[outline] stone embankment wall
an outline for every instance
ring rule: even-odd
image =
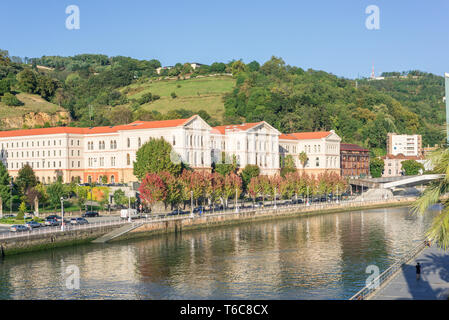
[[[272,220],[293,217],[306,216],[329,213],[359,210],[360,209],[365,209],[386,207],[405,206],[410,204],[417,198],[402,198],[400,199],[394,199],[373,201],[357,202],[352,202],[336,204],[329,204],[306,206],[281,207],[276,210],[272,209],[243,211],[238,213],[231,212],[226,214],[220,213],[191,217],[187,215],[179,217],[175,216],[171,219],[167,221],[154,222],[145,224],[118,238],[114,239],[114,241],[133,238],[144,237],[151,235],[170,233],[175,233],[195,229],[207,228],[244,223],[253,221]]]
[[[312,215],[375,208],[401,206],[405,206],[411,204],[416,198],[402,198],[386,200],[357,202],[345,202],[338,204],[327,204],[307,206],[303,206],[280,207],[276,210],[272,209],[260,210],[244,210],[238,213],[232,212],[227,213],[205,214],[201,216],[196,215],[195,217],[185,216],[173,216],[168,219],[160,221],[150,221],[113,241],[143,237],[159,234],[170,233],[177,233],[189,230],[205,228],[209,228],[266,220],[272,220],[291,217],[307,216]],[[30,234],[30,236],[7,239],[0,239],[0,259],[2,252],[6,256],[23,252],[27,252],[72,245],[87,243],[123,226],[123,225],[109,225],[76,230],[69,230],[62,232],[39,234]]]
[[[0,238],[0,259],[2,252],[6,256],[18,253],[27,252],[72,245],[76,244],[87,243],[121,226],[122,225],[113,225],[111,226],[103,226],[95,228],[82,229],[78,230],[69,230],[62,232],[39,234],[31,234],[27,237],[23,237],[3,239]]]

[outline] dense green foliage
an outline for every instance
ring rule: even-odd
[[[370,172],[372,177],[374,178],[378,178],[382,176],[384,169],[385,163],[384,165],[384,160],[383,160],[380,158],[371,158],[370,163]]]
[[[401,162],[403,172],[404,171],[405,176],[417,175],[423,172],[424,172],[424,165],[414,160],[406,160]]]
[[[176,175],[180,174],[183,168],[179,156],[173,150],[171,145],[163,139],[151,139],[140,147],[136,153],[136,160],[134,163],[134,170],[133,172],[136,177],[141,180],[149,173],[159,173],[165,171],[169,172],[171,174]]]
[[[309,70],[305,71],[300,68],[287,66],[282,59],[273,57],[256,71],[244,70],[235,75],[237,82],[236,88],[225,98],[226,121],[230,123],[244,120],[252,122],[265,120],[282,132],[293,132],[327,130],[335,129],[345,142],[357,143],[368,147],[385,150],[387,133],[392,132],[413,134],[422,133],[424,143],[432,144],[441,142],[443,136],[437,126],[442,124],[441,118],[436,124],[431,111],[441,110],[444,87],[442,85],[442,77],[426,74],[404,83],[398,79],[382,81],[358,81],[343,79],[322,71]],[[414,98],[415,102],[406,101],[411,91],[420,92]],[[405,86],[409,90],[401,94]]]
[[[162,65],[156,60],[139,60],[123,56],[111,57],[99,54],[82,54],[71,57],[47,56],[24,60],[9,56],[8,52],[0,50],[0,96],[9,93],[13,95],[19,91],[41,95],[46,100],[61,106],[70,112],[74,125],[80,126],[103,125],[114,125],[136,120],[155,120],[179,118],[193,111],[181,109],[162,114],[158,111],[141,109],[140,105],[153,103],[161,97],[148,92],[135,99],[128,98],[127,92],[133,88],[127,86],[134,83],[143,83],[167,77],[180,80],[199,76],[231,72],[236,80],[236,87],[224,97],[225,113],[224,123],[252,122],[264,120],[283,132],[317,131],[334,129],[347,143],[357,143],[373,150],[377,156],[386,152],[386,132],[423,134],[423,145],[441,143],[445,137],[441,130],[445,120],[444,107],[444,77],[417,71],[384,73],[385,79],[376,81],[367,79],[349,80],[325,72],[286,65],[282,59],[273,57],[262,65],[255,61],[246,64],[239,60],[226,63],[215,62],[209,66],[201,65],[195,69],[188,63],[177,63],[174,67],[159,69]],[[204,116],[210,118],[207,112],[203,111]],[[216,118],[211,125],[218,125]],[[178,99],[174,91],[172,97]]]

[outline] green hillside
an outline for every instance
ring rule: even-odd
[[[0,101],[0,119],[22,116],[30,112],[39,112],[51,114],[54,114],[59,111],[66,111],[66,110],[52,103],[45,100],[38,95],[34,94],[22,93],[18,93],[17,98],[25,105],[21,106],[15,106],[13,107],[5,105],[4,103]]]
[[[181,109],[190,110],[194,112],[205,110],[215,119],[221,121],[223,118],[224,111],[223,94],[231,92],[235,84],[235,80],[230,76],[210,76],[206,77],[201,77],[184,80],[156,80],[132,84],[120,90],[122,93],[126,93],[128,99],[139,99],[145,94],[150,92],[160,96],[159,100],[141,105],[140,108],[146,110],[157,111],[161,113]],[[171,97],[172,92],[176,94],[176,98]]]

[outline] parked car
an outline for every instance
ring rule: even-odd
[[[9,215],[4,215],[3,217],[8,219],[11,218],[15,218],[16,216],[12,214],[7,214]]]
[[[177,211],[176,209],[171,212],[166,215],[177,215],[188,214],[191,212],[187,211],[183,211],[179,209]]]
[[[10,227],[10,231],[13,232],[21,232],[30,230],[24,225],[14,225]]]
[[[94,211],[89,211],[85,212],[82,216],[83,217],[99,217],[99,213]]]
[[[32,229],[41,227],[41,224],[35,221],[29,221],[28,223],[27,221],[25,225],[28,227],[29,230],[33,230]]]
[[[44,221],[44,225],[47,226],[58,226],[62,223],[61,222],[55,219],[47,219]]]
[[[201,206],[194,208],[193,211],[195,213],[203,212],[207,209],[205,207]]]
[[[84,218],[79,217],[77,218],[73,218],[70,220],[70,224],[75,225],[79,225],[88,224],[88,221]]]
[[[256,208],[260,208],[263,207],[263,202],[258,202],[254,204],[255,209]]]
[[[62,217],[61,217],[57,215],[50,215],[46,217],[46,220],[56,220],[60,222],[62,221]]]

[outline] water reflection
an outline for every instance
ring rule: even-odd
[[[104,245],[87,245],[9,257],[0,264],[0,299],[243,299],[346,299],[363,286],[367,275],[364,269],[373,263],[383,270],[416,244],[416,240],[422,237],[435,212],[423,218],[411,216],[405,208],[395,208],[332,214],[264,222],[212,229]],[[80,268],[80,290],[70,290],[65,287],[66,267],[74,264]]]

